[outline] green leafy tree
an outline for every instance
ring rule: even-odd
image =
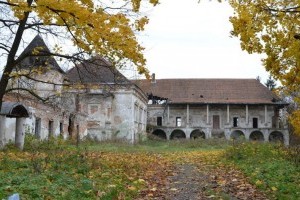
[[[267,88],[272,91],[276,88],[276,84],[277,85],[275,80],[273,79],[271,75],[269,75],[269,76],[265,83],[266,87],[269,87]]]

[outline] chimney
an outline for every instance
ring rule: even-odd
[[[156,73],[152,73],[151,78],[151,83],[156,83],[155,74]]]

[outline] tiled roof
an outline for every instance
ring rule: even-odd
[[[168,98],[170,103],[207,103],[218,104],[222,103],[231,104],[273,104],[277,101],[279,101],[278,97],[266,87],[257,80],[255,79],[157,79],[154,84],[149,80],[140,80],[134,81],[136,85],[140,87],[145,93],[153,95],[159,97]]]
[[[92,83],[114,84],[131,84],[131,82],[108,62],[104,59],[98,56],[84,62],[74,67],[67,72],[67,77],[71,82]]]
[[[19,64],[20,68],[29,68],[38,67],[42,66],[49,67],[62,73],[64,73],[64,71],[60,68],[58,64],[54,58],[46,55],[50,53],[50,51],[41,36],[37,35],[24,50],[21,54],[20,57],[27,54],[31,55],[35,48],[39,47],[38,49],[40,52],[35,56],[28,56]]]

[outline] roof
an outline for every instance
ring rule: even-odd
[[[131,82],[114,67],[113,67],[111,63],[102,58],[98,56],[85,61],[69,70],[66,74],[67,78],[72,82],[89,83],[93,83],[114,84],[131,84]]]
[[[0,115],[4,115],[8,117],[29,117],[28,111],[26,107],[20,103],[14,102],[2,102],[1,111],[0,110]]]
[[[279,101],[278,97],[266,87],[257,80],[255,79],[157,79],[155,83],[153,83],[149,80],[141,80],[135,81],[135,84],[140,87],[143,91],[149,95],[152,95],[157,97],[168,98],[169,103],[194,103],[229,104],[274,104]]]
[[[52,56],[48,55],[50,54],[50,50],[49,49],[40,35],[37,35],[24,50],[19,57],[21,57],[28,54],[29,56],[22,60],[19,66],[24,69],[27,68],[31,68],[43,66],[45,67],[49,67],[54,70],[64,73],[64,72],[59,66],[55,59]],[[34,50],[39,50],[38,54],[34,56],[30,56],[33,55]]]

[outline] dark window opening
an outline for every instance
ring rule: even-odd
[[[63,134],[64,130],[63,132],[63,122],[60,122],[60,134]]]
[[[157,126],[162,126],[162,117],[157,117]]]
[[[253,118],[253,128],[258,128],[258,118]]]
[[[35,137],[40,138],[41,136],[41,118],[36,118],[35,123]]]
[[[182,126],[182,122],[181,117],[176,117],[176,127],[181,127]]]
[[[239,121],[238,117],[234,117],[233,120],[233,127],[238,127],[238,121]]]
[[[48,126],[48,134],[49,136],[53,136],[54,135],[53,128],[53,122],[54,121],[50,120]]]

